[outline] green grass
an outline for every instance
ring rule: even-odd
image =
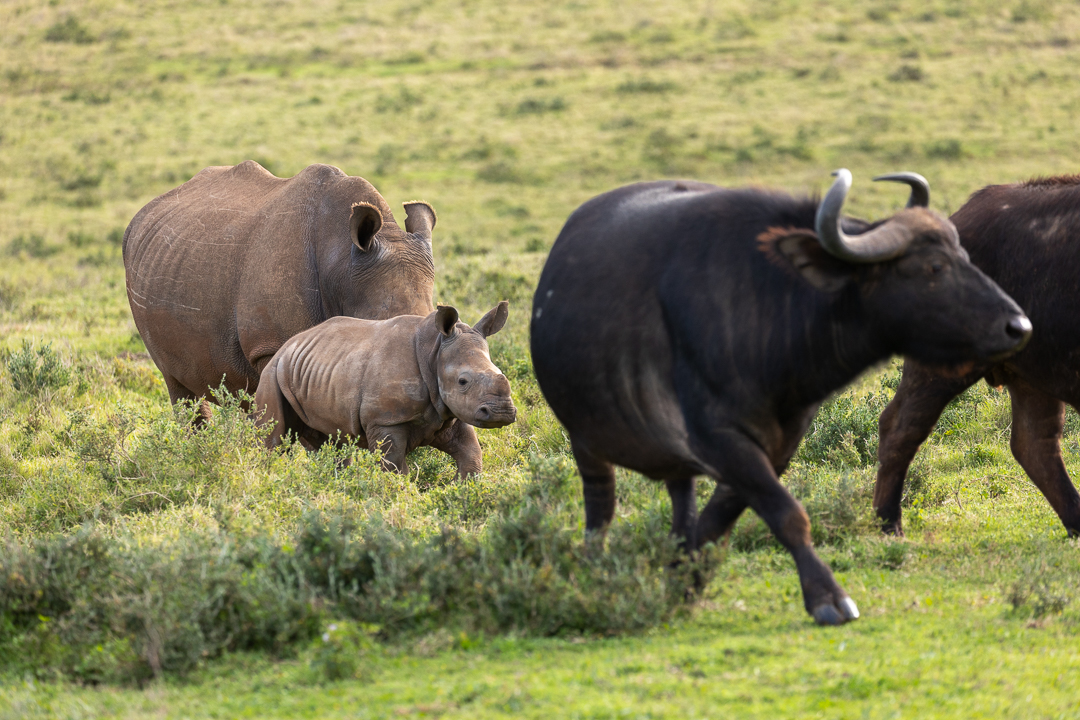
[[[811,513],[815,543],[864,612],[861,621],[839,629],[817,629],[804,613],[792,564],[759,520],[747,515],[702,570],[712,581],[696,603],[681,601],[687,571],[669,572],[668,501],[662,487],[620,471],[618,516],[606,556],[587,553],[567,440],[538,392],[528,355],[527,307],[546,252],[568,214],[590,196],[630,181],[674,176],[810,192],[824,188],[836,166],[854,171],[851,213],[877,218],[900,208],[904,194],[869,177],[907,168],[930,178],[932,206],[950,213],[982,185],[1075,171],[1080,5],[1033,1],[614,3],[381,2],[254,3],[247,0],[123,3],[108,0],[0,3],[0,473],[0,717],[383,717],[1080,717],[1080,550],[1008,453],[1008,397],[979,384],[954,402],[911,468],[904,505],[907,540],[880,539],[870,509],[878,412],[896,390],[897,363],[870,372],[821,411],[785,480]],[[512,382],[520,419],[510,428],[481,432],[485,476],[458,485],[449,459],[429,449],[415,454],[410,478],[387,475],[361,454],[345,469],[339,452],[263,454],[254,428],[228,407],[199,435],[172,408],[128,312],[119,246],[124,226],[143,204],[207,166],[252,158],[283,177],[322,161],[373,181],[394,208],[419,197],[436,207],[437,301],[454,303],[471,323],[501,298],[512,302],[508,327],[492,339],[492,356]],[[1064,450],[1070,472],[1080,472],[1080,422],[1070,414]],[[331,580],[331,568],[364,581],[350,587]]]

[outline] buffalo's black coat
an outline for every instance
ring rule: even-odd
[[[1011,447],[1015,457],[1046,497],[1071,535],[1080,534],[1080,496],[1068,475],[1061,456],[1060,442],[1064,428],[1065,404],[1080,407],[1080,314],[1075,303],[1080,302],[1080,175],[1039,179],[1015,185],[994,185],[979,190],[952,217],[970,260],[1009,293],[1030,317],[1034,328],[1031,340],[1021,352],[1000,363],[970,365],[958,368],[928,365],[915,358],[906,358],[901,386],[881,417],[880,467],[874,503],[887,531],[902,533],[900,505],[906,471],[920,444],[927,438],[948,401],[985,376],[992,385],[1007,385],[1012,401]]]
[[[853,265],[826,255],[813,232],[818,202],[762,190],[727,190],[701,183],[666,181],[625,186],[587,202],[570,217],[550,253],[534,298],[531,343],[536,378],[557,417],[566,426],[584,483],[587,529],[602,531],[614,513],[614,463],[665,481],[673,500],[673,529],[692,546],[722,535],[747,504],[764,517],[798,563],[808,609],[822,622],[844,621],[848,599],[810,549],[806,515],[778,481],[821,400],[869,366],[895,353],[910,352],[935,362],[983,358],[1014,350],[1018,342],[1006,328],[1021,312],[990,280],[968,263],[948,222],[923,208],[907,210],[892,220],[916,228],[906,254],[887,262]],[[692,477],[705,473],[720,481],[698,524]],[[859,233],[870,225],[846,220],[845,233]]]

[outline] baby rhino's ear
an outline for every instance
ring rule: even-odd
[[[491,336],[499,331],[504,325],[508,317],[508,301],[504,300],[482,317],[481,320],[472,328],[479,332],[485,337]]]
[[[453,332],[456,325],[459,320],[459,314],[455,307],[451,306],[444,306],[440,305],[437,310],[436,315],[436,325],[441,333],[445,336],[449,337]]]

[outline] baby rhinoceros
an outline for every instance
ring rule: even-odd
[[[406,315],[380,321],[337,316],[291,337],[276,353],[263,370],[255,398],[260,424],[276,423],[266,442],[271,449],[291,430],[307,447],[316,448],[332,436],[357,439],[371,450],[383,453],[383,467],[406,474],[406,453],[426,444],[450,454],[456,462],[459,478],[482,471],[481,450],[473,426],[484,428],[504,427],[516,421],[516,411],[507,379],[491,361],[486,338],[502,328],[508,316],[508,302],[502,301],[471,328],[460,321],[456,308],[443,305],[426,317]]]

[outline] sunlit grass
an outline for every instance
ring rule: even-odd
[[[0,528],[18,543],[70,535],[88,521],[109,541],[161,546],[230,529],[273,545],[287,538],[307,511],[348,512],[366,522],[380,517],[397,531],[428,536],[446,524],[474,539],[524,501],[536,460],[557,461],[569,445],[532,378],[527,329],[532,288],[559,227],[583,200],[623,183],[678,175],[726,185],[762,185],[813,194],[843,165],[856,174],[849,211],[867,217],[883,217],[903,205],[903,192],[869,177],[892,170],[916,170],[930,178],[932,206],[950,213],[981,185],[1075,171],[1079,6],[1037,1],[937,0],[911,3],[683,2],[508,4],[485,1],[254,3],[237,0],[125,4],[105,0],[14,0],[0,4]],[[896,365],[870,372],[823,411],[786,478],[811,514],[820,551],[859,604],[864,619],[844,629],[817,630],[804,613],[792,564],[761,522],[748,514],[733,532],[715,579],[688,616],[631,637],[522,638],[529,626],[481,637],[461,633],[469,622],[385,640],[366,679],[326,684],[324,647],[299,642],[290,652],[205,658],[186,679],[168,674],[150,691],[24,684],[17,673],[0,690],[0,717],[256,714],[267,717],[408,713],[449,716],[823,716],[1075,716],[1078,549],[1008,451],[1008,397],[979,384],[952,405],[911,468],[904,506],[907,540],[881,539],[870,508],[877,411],[895,387]],[[422,198],[435,206],[436,301],[454,304],[472,322],[502,298],[510,300],[510,320],[491,345],[493,359],[511,379],[520,419],[507,429],[480,432],[486,472],[469,484],[454,484],[452,461],[432,449],[414,453],[410,477],[387,476],[361,460],[344,472],[330,456],[264,453],[241,418],[195,438],[174,413],[128,312],[119,246],[124,226],[143,204],[207,166],[251,158],[283,177],[322,161],[373,181],[402,221],[401,202]],[[617,522],[634,543],[663,543],[668,500],[662,486],[620,470]],[[18,389],[8,363],[24,344],[50,347],[69,380]],[[580,540],[582,517],[571,487],[552,522]],[[1068,469],[1080,473],[1077,420],[1070,416],[1064,448]],[[90,653],[105,673],[108,657],[128,662],[134,644]],[[0,615],[0,647],[11,647],[16,634]]]

